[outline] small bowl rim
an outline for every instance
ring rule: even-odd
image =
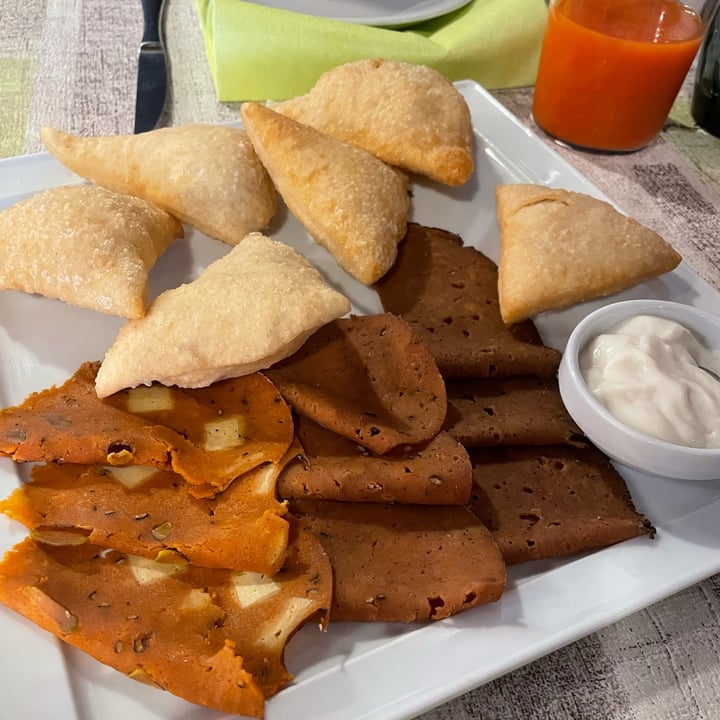
[[[580,370],[579,359],[583,348],[591,338],[586,337],[588,326],[592,325],[598,318],[614,310],[628,310],[624,315],[625,320],[634,315],[646,314],[671,319],[661,314],[664,308],[675,310],[680,314],[701,316],[720,326],[720,316],[684,303],[666,300],[647,298],[621,301],[610,303],[594,310],[587,315],[573,328],[566,344],[562,359],[572,380],[575,391],[580,393],[584,401],[605,421],[626,434],[628,438],[652,448],[653,447],[667,451],[678,452],[694,457],[706,459],[714,455],[720,456],[720,448],[707,448],[683,445],[662,439],[632,427],[620,420],[598,400],[590,390]],[[720,343],[711,349],[720,351]],[[621,317],[609,327],[622,322]],[[617,459],[622,462],[622,457]]]

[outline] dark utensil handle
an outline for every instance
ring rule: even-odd
[[[160,19],[163,2],[163,0],[141,0],[142,4],[144,23],[142,42],[160,42]]]

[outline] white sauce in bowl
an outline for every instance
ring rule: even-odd
[[[720,382],[701,368],[706,368],[720,374],[720,353],[704,347],[691,332],[677,322],[650,315],[639,315],[594,338],[583,350],[580,357],[580,370],[590,390],[609,411],[628,426],[671,443],[700,448],[720,448]]]

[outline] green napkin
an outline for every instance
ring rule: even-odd
[[[323,72],[340,64],[364,58],[378,58],[424,64],[436,68],[452,80],[471,79],[490,89],[534,84],[546,16],[546,0],[474,0],[468,5],[448,15],[401,29],[376,28],[270,8],[239,0],[195,0],[200,18],[210,66],[219,101],[282,100],[307,92]]]

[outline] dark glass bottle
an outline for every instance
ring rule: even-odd
[[[693,117],[699,126],[715,136],[720,137],[720,12],[716,12],[708,29],[698,60],[691,110]]]

